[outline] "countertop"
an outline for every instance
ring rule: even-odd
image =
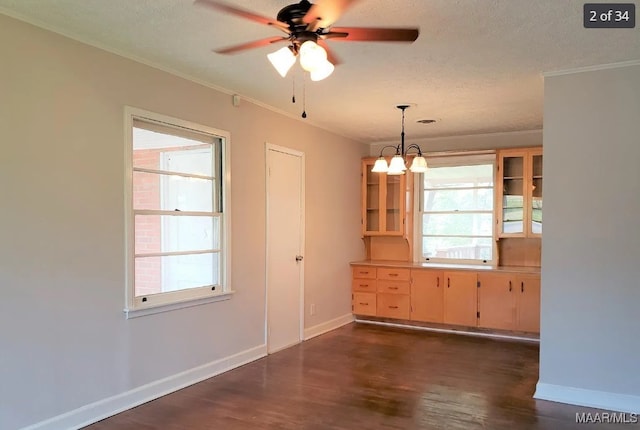
[[[510,266],[477,265],[469,264],[456,264],[438,263],[416,262],[395,261],[387,260],[363,260],[349,263],[353,266],[391,267],[418,269],[422,268],[427,269],[442,269],[482,271],[489,271],[505,273],[519,273],[540,274],[540,267]]]

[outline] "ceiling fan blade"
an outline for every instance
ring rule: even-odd
[[[314,31],[318,28],[327,28],[337,21],[342,14],[350,7],[360,0],[318,0],[315,4],[314,3],[304,17],[303,22],[308,25],[307,30]]]
[[[263,39],[232,46],[224,48],[214,50],[214,52],[221,54],[234,54],[240,51],[259,47],[268,45],[274,43],[285,41],[289,41],[289,38],[285,37],[271,37]]]
[[[262,24],[274,26],[287,32],[289,28],[287,24],[281,22],[249,11],[244,10],[228,4],[214,0],[195,0],[194,4],[199,5],[224,12],[243,18]]]
[[[324,35],[325,37],[340,41],[383,41],[406,42],[413,42],[419,37],[419,29],[415,28],[373,28],[351,27],[332,27],[330,32]],[[342,33],[348,33],[345,37]]]
[[[342,63],[342,62],[328,46],[323,40],[319,39],[318,39],[317,43],[324,48],[327,54],[327,60],[335,66],[336,66]]]

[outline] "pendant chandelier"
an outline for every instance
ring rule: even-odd
[[[420,147],[415,144],[411,144],[405,150],[405,144],[404,140],[405,136],[404,126],[405,122],[405,111],[410,105],[400,105],[395,106],[402,111],[402,120],[401,143],[396,146],[389,145],[385,146],[381,149],[379,158],[376,161],[371,171],[378,173],[385,173],[388,175],[401,175],[405,173],[407,169],[406,165],[407,159],[407,155],[410,149],[416,149],[418,155],[413,158],[409,170],[414,173],[422,173],[427,171],[427,164],[426,160],[423,156]],[[383,155],[383,151],[387,148],[395,148],[396,152],[388,165]]]

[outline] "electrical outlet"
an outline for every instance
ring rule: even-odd
[[[310,314],[311,316],[315,315],[316,311],[316,309],[315,304],[311,304],[310,307]]]

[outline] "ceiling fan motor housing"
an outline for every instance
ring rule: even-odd
[[[292,33],[296,33],[300,31],[304,31],[308,26],[303,21],[304,16],[307,14],[312,5],[308,0],[303,0],[298,3],[292,4],[285,7],[280,10],[277,15],[277,20],[284,23],[288,24]]]

